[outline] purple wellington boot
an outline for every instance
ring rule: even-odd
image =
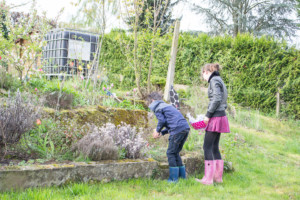
[[[224,161],[222,160],[215,160],[215,171],[214,176],[213,178],[214,182],[220,183],[224,182],[222,180],[224,165]]]
[[[197,179],[195,180],[197,181],[203,183],[201,184],[209,185],[213,184],[213,180],[214,174],[215,165],[213,160],[205,160],[205,172],[204,176],[201,180]]]

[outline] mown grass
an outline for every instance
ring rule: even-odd
[[[114,181],[107,183],[74,183],[58,187],[39,188],[0,193],[0,200],[21,199],[39,200],[42,199],[84,199],[88,200],[93,199],[157,199],[166,200],[221,199],[300,199],[300,130],[299,122],[289,121],[281,121],[271,117],[266,117],[257,111],[241,109],[237,109],[234,117],[229,115],[231,132],[230,134],[222,134],[221,139],[220,146],[223,158],[233,163],[234,172],[224,174],[223,183],[210,186],[204,186],[193,180],[195,177],[201,178],[203,173],[191,176],[186,180],[181,180],[176,184],[169,184],[164,180],[142,179],[134,179],[123,181]],[[203,135],[198,135],[196,131],[192,131],[184,151],[202,151]],[[152,153],[156,158],[165,159],[165,151],[165,147],[156,148]],[[195,112],[200,114],[203,107],[199,104]],[[161,138],[160,143],[167,144],[167,138]],[[194,93],[200,96],[207,97],[199,93]]]
[[[224,175],[224,182],[221,184],[216,184],[212,186],[204,186],[194,181],[194,177],[202,178],[203,174],[198,174],[194,176],[190,176],[187,180],[180,180],[178,184],[169,184],[164,180],[142,179],[135,179],[123,181],[115,181],[108,183],[74,183],[59,187],[38,188],[21,191],[8,192],[0,194],[0,200],[13,199],[109,199],[211,199],[299,199],[300,173],[299,166],[300,162],[299,143],[300,139],[299,128],[299,124],[292,122],[282,122],[273,118],[256,115],[263,123],[263,130],[252,128],[233,119],[230,120],[231,130],[231,134],[223,134],[221,140],[221,146],[223,157],[233,163],[235,171]]]

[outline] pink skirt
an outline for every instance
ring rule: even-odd
[[[225,133],[230,133],[229,124],[227,116],[224,116],[220,117],[214,117],[210,118],[210,119],[207,126],[205,130],[208,131],[212,132]]]

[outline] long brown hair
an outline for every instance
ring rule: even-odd
[[[202,73],[205,71],[213,72],[216,71],[220,71],[221,68],[219,64],[217,63],[208,63],[207,65],[206,63],[202,69]]]

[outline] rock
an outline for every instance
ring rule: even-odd
[[[9,93],[7,91],[1,88],[0,89],[0,93],[7,95]]]
[[[224,161],[224,171],[227,172],[233,172],[234,170],[232,163],[233,162]]]

